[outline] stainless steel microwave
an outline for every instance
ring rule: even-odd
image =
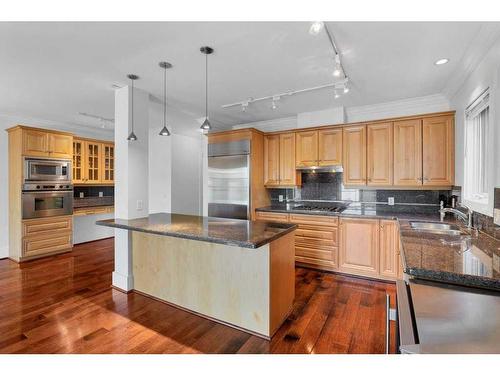
[[[54,159],[32,158],[24,158],[24,183],[37,182],[48,182],[67,183],[71,183],[72,179],[71,172],[71,160],[65,159]]]

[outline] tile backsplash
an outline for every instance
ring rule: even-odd
[[[322,172],[302,172],[302,185],[294,189],[270,189],[269,193],[272,202],[278,202],[281,194],[285,200],[323,200],[327,201],[344,200],[348,200],[357,202],[386,203],[390,197],[394,198],[394,204],[426,204],[439,205],[441,200],[444,200],[447,206],[451,196],[456,193],[455,190],[399,190],[377,189],[353,189],[345,188],[342,183],[342,173]]]
[[[101,192],[104,197],[114,197],[114,186],[74,186],[74,197],[76,198],[80,197],[80,193],[83,193],[84,198],[85,197],[99,197]]]

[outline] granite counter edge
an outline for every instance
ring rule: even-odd
[[[111,222],[106,220],[101,221],[97,221],[96,224],[97,225],[139,232],[171,237],[180,238],[199,241],[239,247],[250,249],[257,249],[280,238],[293,231],[297,228],[297,225],[291,223],[289,228],[282,228],[281,232],[275,233],[272,237],[256,242],[240,241],[216,237],[200,236],[192,234],[183,233],[166,231],[157,231],[133,226]]]

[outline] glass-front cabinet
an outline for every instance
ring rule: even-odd
[[[103,162],[102,169],[103,174],[102,177],[102,183],[114,183],[114,144],[110,143],[103,143],[102,146]]]
[[[114,184],[114,144],[109,142],[105,142],[80,138],[75,138],[73,142],[73,184]]]
[[[74,139],[73,144],[73,155],[72,159],[73,163],[72,170],[72,178],[74,184],[84,183],[85,181],[83,165],[84,153],[84,141],[76,139]]]

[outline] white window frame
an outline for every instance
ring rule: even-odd
[[[474,210],[491,216],[491,185],[493,178],[491,171],[491,161],[489,155],[493,155],[492,150],[492,136],[493,120],[491,104],[490,90],[486,89],[466,108],[464,119],[464,172],[463,195],[463,201]],[[471,126],[477,126],[480,119],[480,115],[487,109],[487,120],[483,134],[481,134],[481,139],[477,139],[478,135],[471,130]],[[479,162],[482,165],[480,171],[476,167],[478,162],[477,158],[471,159],[471,153],[470,148],[473,144],[481,141],[482,138],[482,150]],[[477,192],[477,186],[470,186],[482,180],[483,189],[479,195]]]

